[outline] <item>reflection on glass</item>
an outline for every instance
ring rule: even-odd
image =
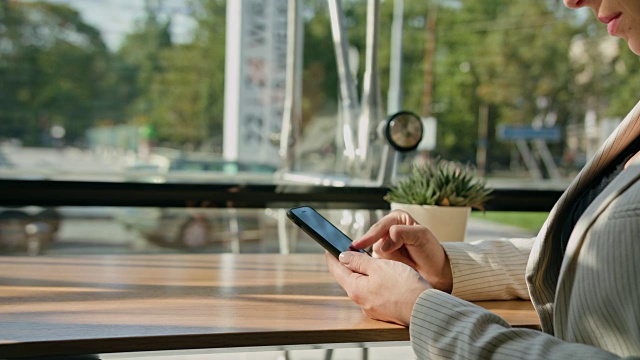
[[[276,208],[254,209],[232,209],[199,207],[185,208],[142,208],[77,207],[41,208],[37,207],[5,208],[0,207],[0,255],[31,256],[81,255],[102,254],[197,253],[320,253],[324,251],[321,247],[284,216],[287,209]],[[467,241],[497,237],[530,237],[535,235],[546,218],[546,213],[506,212],[474,212],[468,226]],[[350,238],[357,239],[375,222],[388,212],[380,210],[344,209],[319,209],[320,213]]]

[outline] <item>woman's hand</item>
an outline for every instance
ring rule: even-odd
[[[352,243],[353,248],[361,249],[373,246],[374,257],[402,262],[416,270],[430,284],[436,289],[450,293],[453,285],[452,275],[449,260],[444,250],[434,234],[425,227],[417,223],[408,213],[401,211],[393,211],[375,224],[360,238]]]
[[[406,326],[410,323],[412,309],[420,294],[431,287],[414,269],[402,263],[383,259],[376,259],[364,254],[353,251],[348,251],[340,254],[340,262],[334,256],[327,252],[326,256],[330,272],[352,300],[359,305],[365,314],[374,319],[395,323]]]

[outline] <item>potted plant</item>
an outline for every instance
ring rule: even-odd
[[[467,221],[472,208],[484,210],[483,205],[490,197],[492,190],[483,179],[477,177],[475,169],[471,165],[438,159],[437,160],[414,166],[410,175],[391,187],[385,198],[391,205],[392,210],[402,210],[407,212],[419,223],[429,228],[441,242],[464,241]]]

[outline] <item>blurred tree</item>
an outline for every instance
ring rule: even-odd
[[[640,58],[630,50],[624,40],[619,40],[620,51],[619,55],[613,64],[614,71],[612,91],[616,96],[612,97],[606,113],[607,116],[622,117],[628,113],[633,106],[640,100]]]
[[[157,129],[158,141],[177,147],[181,147],[188,144],[193,147],[214,143],[215,147],[221,147],[224,97],[224,72],[225,12],[226,2],[222,0],[195,0],[190,3],[197,25],[192,41],[184,44],[173,44],[170,34],[171,22],[163,19],[148,2],[146,19],[138,31],[127,36],[119,54],[132,69],[136,79],[136,97],[129,109],[130,116],[139,122],[151,124]]]
[[[496,142],[494,136],[496,125],[502,123],[530,124],[541,110],[537,106],[539,98],[545,97],[547,101],[546,111],[555,111],[560,124],[569,117],[568,101],[575,74],[569,63],[568,53],[571,41],[578,30],[572,21],[574,15],[558,4],[547,2],[536,2],[496,0],[469,0],[443,4],[438,15],[437,44],[435,61],[434,114],[438,119],[438,142],[435,154],[463,161],[474,161],[478,138],[478,120],[481,107],[486,106],[489,110],[489,159],[504,164],[508,164],[508,145]],[[422,76],[416,76],[423,71],[417,59],[424,52],[423,48],[414,55],[414,60],[406,60],[414,66],[406,80],[404,88],[410,91],[405,97],[410,109],[419,107]],[[408,26],[405,41],[418,48],[423,46],[424,38],[425,9],[412,9],[407,13],[415,15],[407,20]]]
[[[56,124],[65,128],[67,141],[76,141],[83,136],[85,128],[91,125],[100,115],[100,110],[112,105],[108,98],[102,98],[108,93],[105,82],[109,69],[109,55],[98,30],[84,23],[77,11],[63,5],[38,2],[15,2],[3,0],[1,4],[0,21],[0,45],[0,78],[2,82],[0,89],[0,137],[16,137],[30,145],[48,145],[50,127]]]
[[[136,29],[125,37],[117,55],[120,60],[120,79],[128,84],[129,101],[125,104],[129,118],[135,118],[139,122],[146,122],[149,117],[149,113],[156,107],[157,102],[152,95],[152,86],[155,78],[165,70],[161,63],[161,51],[172,46],[170,31],[170,19],[160,19],[161,15],[149,0],[145,0],[145,6],[146,18],[138,24]]]
[[[337,112],[338,88],[338,78],[329,16],[326,2],[313,1],[305,4],[304,38],[303,61],[302,120],[305,126],[314,116]]]
[[[490,121],[495,125],[502,124],[516,124],[531,125],[536,117],[553,111],[557,125],[564,126],[572,116],[571,100],[576,95],[571,93],[575,79],[576,73],[572,67],[568,56],[572,41],[578,30],[571,22],[575,15],[559,3],[518,1],[509,3],[498,11],[495,18],[501,20],[493,23],[484,37],[483,45],[485,56],[477,52],[478,60],[471,63],[477,67],[480,83],[476,90],[481,102],[491,105],[495,110]],[[509,151],[505,151],[505,144],[494,143],[489,149],[489,156],[501,164],[508,164]],[[561,157],[563,146],[560,144],[555,147],[555,156]]]

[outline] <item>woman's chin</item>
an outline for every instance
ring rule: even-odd
[[[640,55],[640,39],[627,39],[627,43],[632,52],[633,52],[637,55]]]

